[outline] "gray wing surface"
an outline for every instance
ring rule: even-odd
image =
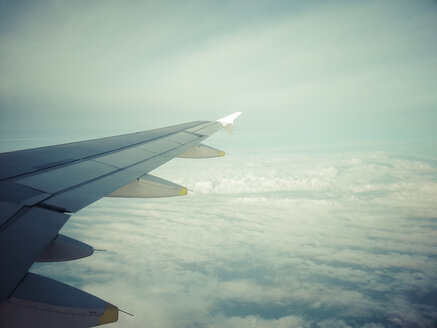
[[[71,214],[106,196],[117,197],[162,197],[186,194],[186,188],[147,174],[151,171],[175,157],[201,158],[223,156],[223,152],[201,144],[202,141],[223,127],[229,131],[232,127],[233,121],[240,113],[236,113],[217,121],[198,121],[147,131],[111,137],[0,154],[0,327],[7,322],[9,327],[88,327],[116,321],[118,317],[118,309],[109,303],[65,284],[27,272],[35,261],[53,262],[70,260],[92,255],[93,247],[58,233]]]

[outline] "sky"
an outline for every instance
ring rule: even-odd
[[[103,199],[73,215],[61,232],[107,251],[74,262],[34,265],[32,271],[52,277],[96,295],[134,314],[133,318],[123,315],[112,327],[426,327],[437,325],[437,128],[437,1],[110,1],[0,1],[0,152],[146,130],[196,120],[213,120],[241,110],[233,135],[218,133],[205,142],[228,152],[225,158],[195,161],[177,158],[151,173],[189,187],[189,197],[139,200]]]
[[[437,58],[437,10],[435,1],[129,1],[110,1],[0,1],[0,99],[2,139],[30,138],[82,139],[130,132],[199,119],[213,120],[237,111],[246,113],[240,129],[246,133],[238,141],[243,148],[252,145],[272,146],[336,144],[382,144],[387,150],[392,144],[414,146],[426,154],[436,148]]]

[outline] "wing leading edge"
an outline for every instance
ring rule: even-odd
[[[17,327],[88,327],[116,321],[118,317],[118,309],[110,303],[65,284],[28,272],[32,264],[37,261],[52,262],[70,260],[92,255],[93,247],[58,233],[72,213],[76,212],[103,197],[162,197],[184,195],[188,192],[186,188],[153,176],[148,173],[175,157],[188,158],[202,158],[223,156],[224,152],[200,143],[221,128],[232,132],[233,121],[241,114],[236,113],[216,121],[198,121],[152,130],[112,137],[0,154],[0,326]]]

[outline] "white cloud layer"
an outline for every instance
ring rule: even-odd
[[[183,183],[198,192],[186,197],[150,200],[102,200],[73,217],[64,229],[64,233],[109,251],[95,253],[92,257],[71,263],[34,266],[33,270],[67,282],[99,296],[134,314],[133,318],[122,315],[114,327],[427,327],[437,324],[436,286],[437,282],[437,206],[433,199],[437,193],[436,162],[407,159],[379,152],[329,154],[264,153],[250,156],[234,155],[227,159],[199,161],[175,160],[155,171],[157,175]]]

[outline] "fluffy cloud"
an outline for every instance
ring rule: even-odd
[[[193,327],[352,327],[411,326],[424,327],[437,323],[435,300],[437,277],[436,246],[435,239],[437,209],[432,199],[437,192],[436,169],[432,162],[404,159],[383,153],[303,154],[277,153],[271,161],[271,154],[261,154],[248,158],[234,156],[224,161],[192,161],[188,169],[185,160],[176,160],[157,170],[156,174],[185,184],[194,190],[198,180],[209,187],[188,197],[142,200],[104,199],[73,217],[64,229],[66,233],[108,251],[95,253],[92,257],[72,263],[36,266],[34,270],[72,284],[102,297],[135,314],[134,318],[121,317],[115,326],[126,327]]]

